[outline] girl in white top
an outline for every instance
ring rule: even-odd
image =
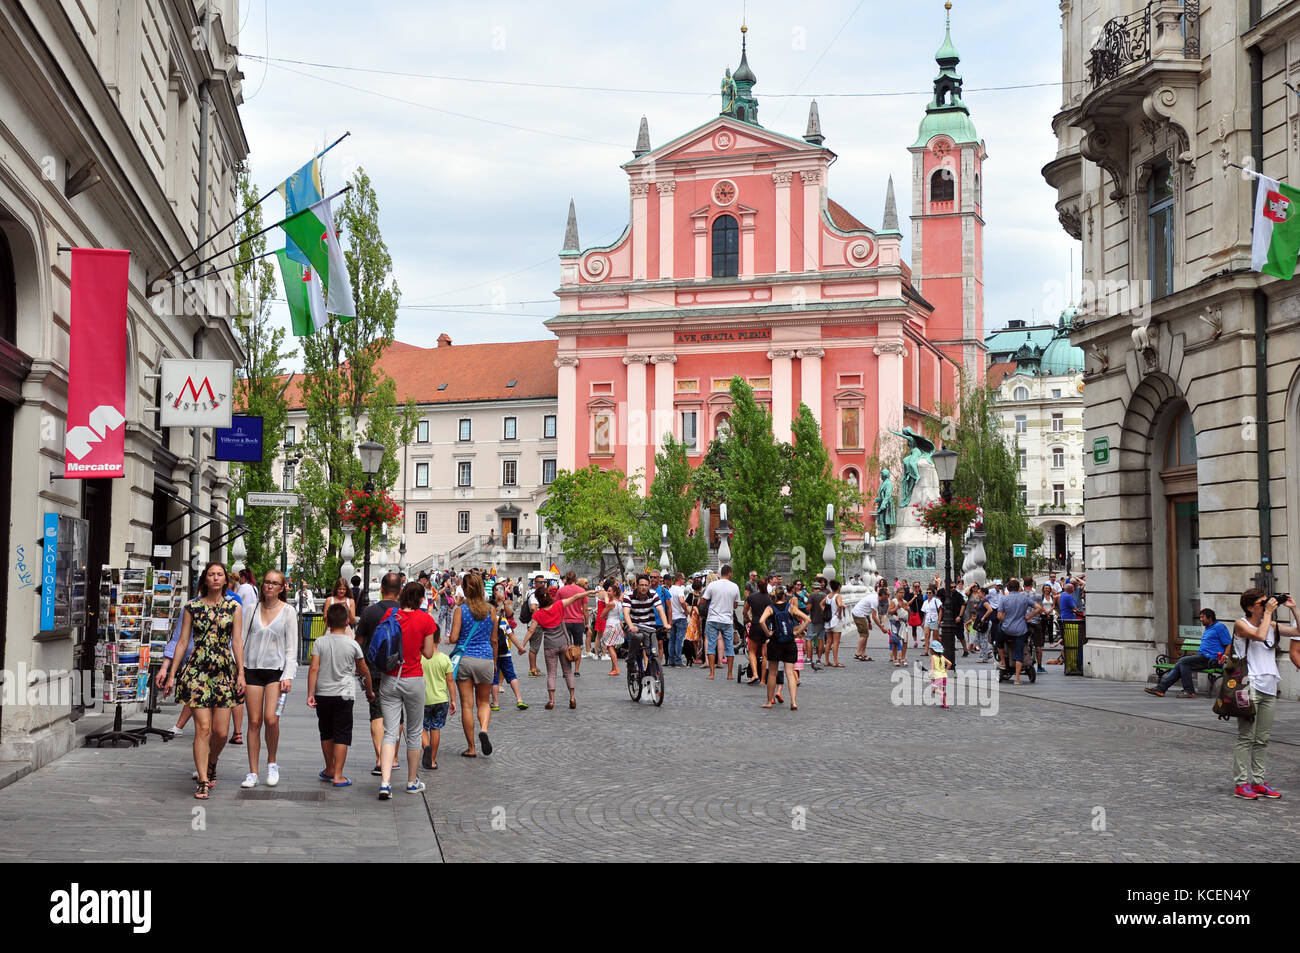
[[[931,655],[931,645],[934,639],[938,638],[939,619],[942,605],[932,585],[928,591],[927,597],[922,604],[924,630],[924,636],[923,640],[925,648],[924,655]]]
[[[829,614],[825,629],[827,665],[831,667],[845,667],[838,660],[838,652],[842,635],[842,630],[845,623],[852,624],[841,593],[841,582],[837,579],[830,582],[830,594],[827,600],[826,607]]]
[[[1234,795],[1245,799],[1276,798],[1282,796],[1266,783],[1266,752],[1273,722],[1280,675],[1276,662],[1276,651],[1279,634],[1300,639],[1300,629],[1295,625],[1284,625],[1273,620],[1279,602],[1258,587],[1243,592],[1240,603],[1246,615],[1234,624],[1233,653],[1246,658],[1249,689],[1256,711],[1255,720],[1238,719],[1238,737],[1234,749]],[[1288,596],[1285,604],[1292,612],[1293,620],[1297,618],[1295,600]]]
[[[284,600],[285,576],[277,570],[270,570],[263,577],[260,599],[254,608],[244,616],[244,655],[248,728],[247,747],[250,771],[240,787],[251,788],[256,786],[262,727],[265,726],[268,761],[267,784],[274,787],[279,781],[278,762],[279,721],[277,706],[281,693],[290,692],[298,664],[297,655],[298,623],[296,610]]]
[[[334,604],[343,604],[347,606],[349,613],[348,630],[351,634],[357,622],[355,602],[351,597],[347,582],[340,577],[332,588],[329,596],[325,599],[323,608],[325,612]]]

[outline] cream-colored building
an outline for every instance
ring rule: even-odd
[[[76,739],[71,717],[82,712],[69,670],[90,668],[93,658],[99,565],[147,567],[154,544],[175,543],[171,566],[186,565],[193,544],[206,556],[211,542],[226,529],[227,465],[212,462],[211,431],[207,430],[196,462],[189,431],[169,434],[156,426],[158,360],[193,356],[197,339],[206,359],[235,359],[240,351],[229,320],[230,303],[217,288],[189,309],[156,283],[173,261],[195,248],[202,214],[209,236],[235,214],[237,168],[249,151],[237,110],[242,98],[235,43],[239,17],[237,0],[213,0],[208,24],[194,0],[0,0],[0,445],[13,449],[0,464],[5,585],[0,586],[0,641],[8,702],[0,706],[0,761],[40,766],[70,749]],[[125,479],[62,480],[68,384],[70,256],[58,246],[130,249],[125,425]],[[89,524],[88,625],[39,632],[39,541],[46,513],[85,518]],[[198,509],[218,517],[185,541],[187,519],[174,520],[190,496],[190,476],[200,467]]]
[[[392,496],[403,509],[402,525],[390,534],[387,547],[372,539],[371,578],[399,564],[401,536],[406,540],[405,566],[410,577],[422,570],[495,566],[514,575],[551,563],[537,510],[557,472],[558,448],[556,341],[550,340],[455,346],[445,333],[431,349],[395,342],[380,360],[380,367],[395,383],[399,402],[415,401],[419,415],[413,441],[399,449],[400,472]],[[305,440],[306,412],[300,407],[290,407],[286,441],[298,445]],[[284,452],[277,458],[277,476],[283,489],[295,490],[294,465],[286,469]],[[360,574],[363,562],[361,539],[357,538],[353,562]],[[290,388],[291,406],[298,390]],[[291,537],[290,552],[297,550]]]
[[[1208,2],[1193,0],[1062,0],[1064,98],[1053,124],[1059,140],[1059,156],[1042,171],[1057,192],[1060,223],[1083,246],[1083,300],[1071,340],[1086,351],[1085,402],[1087,467],[1087,673],[1106,677],[1145,680],[1155,657],[1199,629],[1196,610],[1206,604],[1228,620],[1240,616],[1239,595],[1259,579],[1287,592],[1300,584],[1291,567],[1300,548],[1300,480],[1289,479],[1300,467],[1300,286],[1251,271],[1254,180],[1233,166],[1251,166],[1276,180],[1300,181],[1300,99],[1286,86],[1300,84],[1300,1]],[[1296,695],[1296,673],[1283,661],[1284,693]]]
[[[1019,491],[1031,524],[1043,532],[1044,542],[1037,554],[1049,570],[1080,572],[1084,545],[1083,388],[1083,352],[1069,342],[1069,332],[1074,310],[1065,311],[1057,324],[1027,326],[1024,321],[1011,320],[1006,327],[988,335],[985,342],[989,361],[988,381],[997,386],[997,409],[1002,437],[1016,453]]]

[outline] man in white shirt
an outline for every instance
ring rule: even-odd
[[[740,590],[731,579],[732,567],[725,564],[721,569],[720,578],[707,586],[700,599],[708,605],[705,627],[706,649],[709,668],[709,680],[714,678],[718,654],[725,654],[728,681],[731,677],[735,651],[733,641],[735,610],[740,601]],[[718,641],[723,644],[723,653],[717,653]]]
[[[866,646],[873,622],[888,638],[888,631],[881,622],[879,616],[879,600],[878,593],[873,589],[868,589],[865,595],[854,606],[852,610],[852,616],[859,635],[859,642],[857,652],[853,658],[862,661],[873,661],[871,657],[866,654]]]
[[[678,573],[672,577],[672,584],[669,588],[670,632],[668,659],[667,664],[673,667],[684,667],[684,659],[682,655],[684,639],[687,626],[687,614],[684,602],[686,594],[684,573]]]

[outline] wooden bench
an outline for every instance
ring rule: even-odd
[[[1157,683],[1174,667],[1179,659],[1188,655],[1199,654],[1200,638],[1190,637],[1183,640],[1179,657],[1172,657],[1167,654],[1162,654],[1157,657],[1154,665]],[[1215,681],[1224,673],[1218,664],[1212,663],[1207,667],[1199,671],[1208,677],[1210,691],[1213,691]]]

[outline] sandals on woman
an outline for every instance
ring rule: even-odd
[[[200,780],[193,798],[201,800],[205,800],[209,799],[209,790],[211,786],[210,782]]]
[[[242,732],[236,731],[231,739],[230,743],[234,745],[240,745],[244,744]]]
[[[208,780],[207,782],[209,787],[214,787],[217,780],[216,769],[216,762],[209,762],[208,769]]]

